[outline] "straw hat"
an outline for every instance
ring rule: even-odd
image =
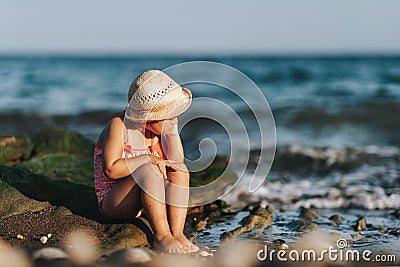
[[[125,116],[128,119],[135,122],[140,122],[169,119],[178,116],[189,108],[192,100],[192,93],[187,89],[182,87],[166,74],[158,70],[149,70],[138,76],[132,83],[128,93],[128,98],[129,104],[126,111]]]

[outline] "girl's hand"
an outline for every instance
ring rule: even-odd
[[[178,127],[178,120],[176,116],[175,118],[167,120],[165,120],[165,122],[163,126],[162,135],[167,136],[165,137],[172,136],[176,136],[179,134]]]
[[[178,167],[173,164],[176,162],[169,160],[164,160],[152,155],[149,155],[149,159],[152,164],[156,165],[161,174],[164,179],[167,179],[167,173],[166,169],[167,167],[172,169],[176,171],[180,169]]]

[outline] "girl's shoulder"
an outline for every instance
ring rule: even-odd
[[[123,118],[119,116],[114,116],[116,117],[111,118],[106,125],[100,134],[96,144],[99,148],[103,147],[104,142],[107,138],[108,137],[114,135],[113,133],[116,132],[117,134],[121,132],[121,130],[123,134],[125,137],[125,126]]]

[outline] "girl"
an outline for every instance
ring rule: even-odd
[[[96,144],[94,155],[95,188],[100,210],[107,219],[129,219],[140,216],[142,210],[144,210],[154,232],[155,237],[152,246],[157,250],[170,253],[182,253],[195,252],[200,249],[184,236],[183,231],[189,196],[189,174],[183,162],[184,158],[183,150],[178,131],[178,123],[177,116],[187,110],[190,106],[192,97],[189,90],[181,87],[166,74],[156,70],[150,70],[140,75],[133,81],[128,93],[128,106],[123,117],[116,117],[110,120],[100,135]]]

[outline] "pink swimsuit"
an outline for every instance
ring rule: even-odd
[[[102,156],[103,158],[102,148],[96,145],[94,152],[94,178],[95,190],[100,209],[101,209],[103,200],[110,192],[113,185],[118,182],[118,179],[109,179],[105,174],[103,167]],[[145,149],[133,149],[129,144],[125,144],[122,155],[122,158],[131,158],[136,157],[140,155],[146,154],[150,154],[159,157],[164,158],[163,153],[158,151],[158,147],[154,147],[150,146]],[[148,130],[145,135],[150,135],[153,140],[154,134]]]

